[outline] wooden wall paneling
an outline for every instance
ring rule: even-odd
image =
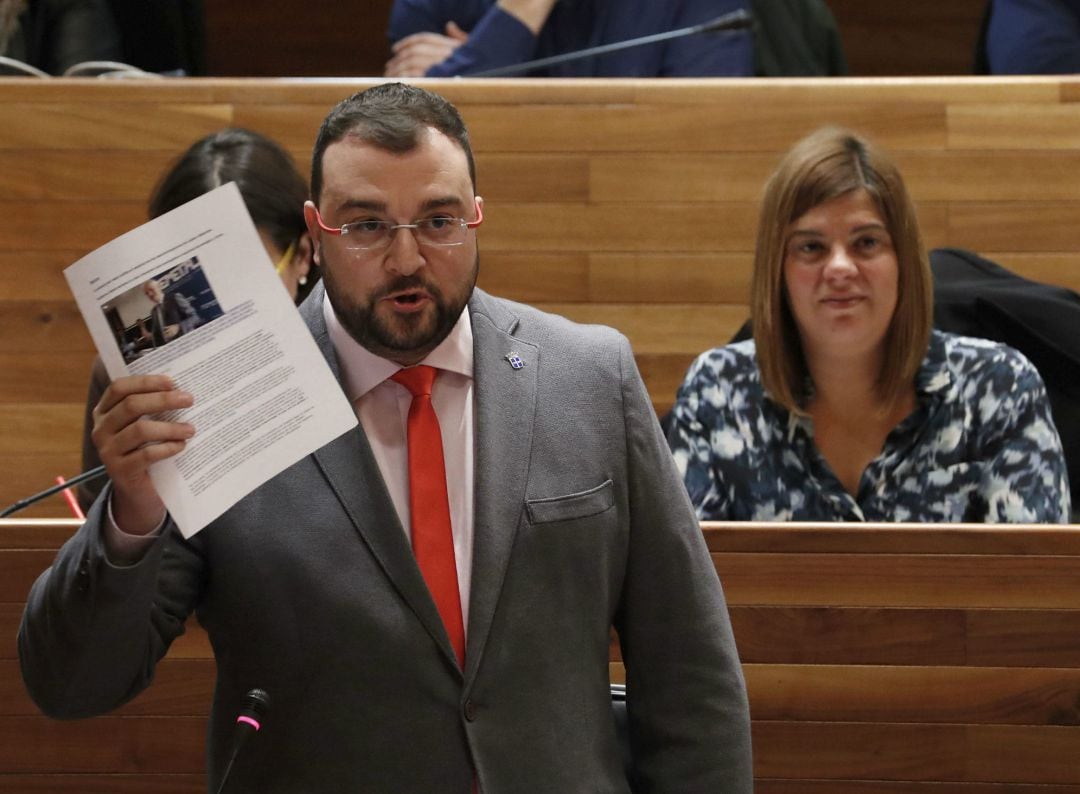
[[[656,251],[661,253],[680,252],[746,251],[751,247],[756,223],[756,209],[748,204],[652,204],[648,211],[648,223],[627,222],[642,215],[640,206],[620,203],[548,204],[518,204],[504,203],[487,207],[481,240],[483,247],[498,250],[620,252]],[[723,224],[716,223],[717,216],[725,219]]]
[[[1080,609],[1035,610],[885,607],[852,607],[831,605],[822,607],[767,606],[731,606],[730,613],[741,659],[746,663],[827,665],[832,664],[887,665],[963,665],[992,667],[1033,666],[1057,668],[1080,668]]]
[[[323,119],[334,105],[352,93],[349,87],[342,87],[339,94],[325,102],[295,101],[287,104],[239,103],[234,106],[233,125],[248,128],[272,137],[286,148],[311,151],[319,126]],[[307,99],[307,97],[296,97],[296,100]]]
[[[232,123],[232,110],[226,105],[143,104],[70,102],[58,104],[38,103],[5,103],[0,119],[0,149],[106,149],[114,147],[120,139],[125,149],[144,150],[165,149],[177,152],[199,137]]]
[[[664,304],[657,306],[634,304],[539,304],[540,307],[582,323],[597,323],[617,328],[627,335],[635,351],[643,353],[666,353],[677,351],[693,354],[729,339],[745,320],[745,310],[741,307],[714,307],[708,311],[701,311],[697,305]]]
[[[723,100],[706,108],[692,104],[606,106],[602,114],[587,106],[545,106],[542,116],[525,106],[466,106],[461,108],[474,132],[473,143],[478,150],[555,152],[576,150],[643,153],[736,151],[781,152],[797,140],[822,125],[837,124],[862,131],[889,148],[939,148],[945,144],[945,105],[935,103],[803,105],[780,105],[765,101],[736,109]],[[565,130],[574,130],[575,135],[566,135]]]
[[[597,252],[589,254],[588,285],[589,301],[631,303],[646,295],[651,303],[720,304],[733,304],[741,307],[747,305],[752,268],[752,252],[744,251],[735,253],[699,252],[655,253],[623,252],[619,253]],[[636,222],[648,216],[648,211],[638,211],[630,220]],[[715,224],[726,224],[726,216],[718,210]]]
[[[701,526],[708,548],[715,553],[756,552],[774,552],[790,555],[830,554],[837,553],[922,555],[1013,556],[1018,555],[1064,557],[1080,556],[1080,533],[1075,525],[951,524],[935,526],[930,532],[921,524],[886,523],[862,523],[768,522],[746,523],[702,522]]]
[[[1018,104],[1048,105],[1077,100],[1080,95],[1080,83],[1071,76],[1053,76],[999,77],[966,77],[946,76],[913,78],[909,76],[854,76],[842,78],[824,77],[791,79],[765,78],[731,80],[724,83],[725,102],[735,105],[764,101],[781,107],[817,104],[890,104],[940,105],[948,108],[973,105]],[[634,101],[655,105],[672,104],[714,103],[715,88],[707,80],[640,80],[628,82],[634,87]],[[959,93],[954,89],[962,83],[965,90]],[[733,112],[742,113],[742,107]]]
[[[92,351],[80,350],[66,352],[61,349],[51,349],[48,355],[29,356],[22,352],[0,352],[0,371],[5,374],[6,387],[0,391],[0,403],[76,403],[85,399],[93,357]],[[24,438],[20,446],[25,449],[27,439]],[[70,450],[70,439],[65,448]]]
[[[100,717],[90,721],[71,721],[49,720],[39,717],[1,716],[0,721],[0,769],[7,773],[49,774],[61,769],[70,774],[146,773],[150,769],[156,774],[202,774],[204,767],[206,718],[193,716],[177,717]]]
[[[69,403],[19,403],[15,404],[0,404],[0,455],[8,456],[21,454],[27,450],[29,439],[33,439],[34,454],[63,454],[71,450],[70,435],[73,431],[81,438],[83,416],[82,409]]]
[[[950,106],[947,113],[948,147],[957,149],[1008,150],[1073,150],[1080,147],[1080,104],[1038,104],[1016,103],[1012,104],[967,105],[961,104]]]
[[[489,202],[522,202],[539,203],[554,202],[561,203],[586,201],[592,198],[589,184],[590,166],[594,159],[580,154],[556,155],[534,155],[527,152],[487,155],[475,152],[478,193]]]
[[[968,663],[975,665],[1080,667],[1080,605],[1074,605],[1071,609],[1044,611],[998,609],[967,611],[966,616],[966,638]]]
[[[62,274],[63,269],[86,253],[84,248],[66,250],[0,250],[0,284],[4,285],[3,301],[52,301],[67,302],[72,300],[71,293]],[[17,215],[17,210],[11,210]]]
[[[82,426],[80,418],[77,424],[79,439],[62,452],[22,452],[2,457],[3,479],[0,483],[0,493],[3,497],[0,501],[6,507],[18,500],[40,492],[54,485],[56,476],[73,477],[81,471],[81,442]],[[57,493],[18,513],[19,517],[53,518],[72,515],[62,495]],[[77,426],[69,421],[67,430],[56,432],[55,439],[69,432]],[[23,441],[28,446],[36,445],[36,438],[33,442]]]
[[[1080,199],[1080,151],[1014,151],[1004,158],[1001,153],[982,150],[968,151],[949,149],[936,152],[896,152],[895,157],[913,198],[917,201],[971,201],[973,197],[984,196],[996,201],[1040,202],[1057,201],[1074,202]]]
[[[91,353],[95,349],[72,298],[65,301],[4,301],[4,313],[0,317],[0,352],[24,355],[44,355],[54,350],[64,353]]]
[[[1080,768],[1074,762],[1080,722],[1080,608],[1044,608],[1036,604],[1068,584],[1075,590],[1080,534],[1075,528],[964,526],[740,525],[708,524],[702,528],[712,547],[751,550],[713,553],[742,563],[746,577],[777,592],[745,606],[742,583],[720,564],[750,691],[758,791],[913,792],[925,794],[1049,794],[1063,794],[1080,783]],[[0,750],[0,768],[38,782],[62,768],[82,776],[147,771],[147,791],[155,791],[162,774],[196,774],[201,750],[201,725],[211,693],[214,667],[204,633],[195,628],[170,651],[153,686],[113,716],[77,723],[53,723],[36,716],[18,681],[13,642],[19,595],[0,590],[0,630],[10,631],[11,645],[0,650],[0,739],[15,732],[43,745],[9,763]],[[5,524],[0,525],[0,582],[22,579],[32,567],[46,564],[72,524]],[[144,730],[179,730],[182,760],[160,758],[158,744],[140,742]],[[118,746],[105,757],[86,757],[103,730],[117,735]],[[859,607],[870,588],[881,606]],[[791,606],[801,600],[821,603],[814,607]],[[767,556],[778,560],[774,567],[760,564]],[[618,679],[622,668],[615,660],[611,673]],[[831,551],[846,542],[846,555]],[[951,606],[976,600],[979,607]]]
[[[127,200],[145,203],[159,176],[175,156],[173,152],[149,152],[134,156],[129,152],[103,151],[89,159],[84,152],[68,150],[23,149],[19,150],[0,150],[0,189],[6,200],[53,200],[70,202]],[[78,212],[77,207],[70,207],[64,215],[69,216]]]
[[[1080,725],[1080,705],[1076,702],[1080,684],[1080,669],[899,666],[842,664],[832,665],[795,664],[791,665],[743,664],[756,721],[903,723],[994,725]]]
[[[206,786],[204,776],[200,774],[165,774],[161,775],[125,774],[80,775],[56,774],[23,775],[0,773],[0,790],[10,794],[205,794]]]
[[[1047,251],[1068,252],[1080,251],[1080,201],[1011,202],[972,202],[952,204],[949,219],[949,243],[977,250],[1006,250],[1036,252]]]
[[[744,664],[765,663],[811,665],[847,664],[876,665],[962,665],[967,659],[965,611],[958,609],[928,609],[884,607],[858,608],[831,605],[820,607],[768,606],[747,606],[731,605],[729,610],[740,657]]]
[[[38,201],[28,202],[0,200],[0,213],[5,217],[17,217],[20,222],[0,225],[0,249],[19,251],[79,250],[88,252],[146,221],[145,199],[139,202],[82,201],[77,204],[65,201]]]
[[[777,164],[778,158],[775,153],[764,154],[739,152],[724,154],[689,154],[675,153],[664,155],[598,155],[590,158],[589,193],[592,200],[603,202],[640,202],[647,205],[657,202],[694,202],[711,203],[741,201],[757,204],[768,176]],[[724,222],[721,215],[716,222]]]
[[[1067,609],[1077,606],[1075,583],[1080,580],[1080,557],[1045,557],[990,555],[765,554],[747,553],[729,555],[713,553],[713,559],[725,587],[728,603],[733,605],[870,606]],[[941,587],[942,581],[949,581],[949,587]]]
[[[756,778],[755,783],[755,794],[1080,794],[1080,786],[1035,784],[953,783],[865,780],[842,781],[838,780],[781,780]]]
[[[1080,728],[1045,726],[990,726],[902,723],[855,723],[756,721],[753,727],[756,775],[766,778],[920,781],[991,783],[1011,782],[1080,785],[1080,766],[1075,763],[1075,748],[1080,740]]]

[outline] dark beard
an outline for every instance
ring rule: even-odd
[[[328,269],[324,273],[324,282],[337,318],[355,341],[369,351],[381,357],[402,363],[415,364],[437,347],[450,333],[460,316],[471,295],[478,269],[474,267],[471,280],[460,294],[449,299],[439,290],[416,275],[397,278],[376,292],[363,305],[352,303],[339,293]],[[412,289],[423,289],[431,296],[435,311],[433,317],[428,313],[411,316],[398,316],[389,323],[376,314],[376,308],[381,299],[392,293]]]

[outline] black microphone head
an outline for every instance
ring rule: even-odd
[[[258,688],[253,688],[246,693],[241,702],[241,706],[238,717],[246,717],[260,723],[265,717],[268,711],[270,704],[270,698],[268,694],[265,690]]]
[[[710,32],[736,30],[751,27],[753,22],[753,17],[746,9],[738,9],[734,11],[702,24],[699,28],[699,32],[705,33]]]

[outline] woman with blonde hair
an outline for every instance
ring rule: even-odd
[[[912,201],[894,164],[879,148],[849,131],[827,128],[806,137],[789,151],[767,184],[759,224],[750,299],[754,339],[705,352],[691,366],[672,413],[668,439],[699,517],[712,520],[796,520],[966,522],[1068,522],[1070,498],[1061,446],[1040,375],[1021,353],[998,343],[932,331],[933,284]]]

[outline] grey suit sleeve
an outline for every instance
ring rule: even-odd
[[[180,539],[174,528],[169,525],[139,563],[128,566],[113,566],[106,557],[102,533],[108,491],[94,503],[86,522],[60,550],[51,567],[42,574],[31,588],[18,634],[18,650],[22,674],[30,696],[46,715],[61,718],[85,717],[105,713],[130,700],[151,682],[155,665],[184,626],[197,596],[201,562],[194,546]]]
[[[635,790],[647,792],[708,792],[712,794],[749,794],[753,789],[748,701],[722,589],[695,516],[633,360],[628,344],[624,346],[622,362],[631,520],[629,559],[622,603],[616,622],[626,668],[630,730],[637,778]]]

